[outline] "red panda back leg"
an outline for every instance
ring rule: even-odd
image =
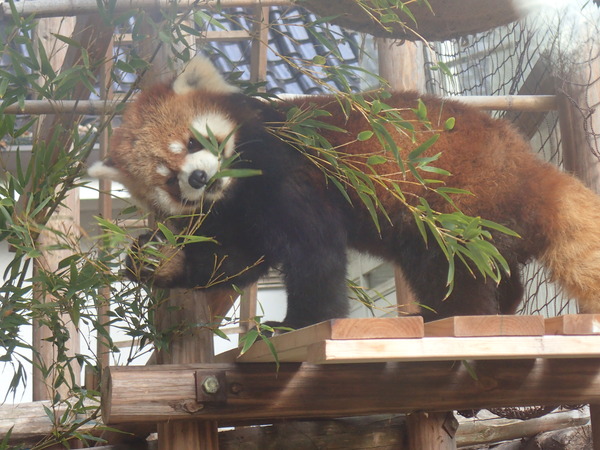
[[[503,281],[499,287],[496,282],[489,278],[485,279],[474,271],[475,275],[465,266],[460,262],[456,264],[454,279],[454,287],[452,293],[446,298],[447,289],[446,282],[448,271],[448,262],[440,249],[434,246],[426,247],[422,239],[418,236],[412,239],[406,239],[401,247],[397,261],[403,271],[408,282],[422,307],[421,313],[426,321],[434,320],[457,315],[492,315],[502,313],[513,313],[521,298],[522,288],[516,264],[511,264],[516,268],[511,277]]]

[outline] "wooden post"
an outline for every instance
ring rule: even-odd
[[[54,398],[54,382],[58,373],[54,370],[46,374],[46,369],[50,368],[57,359],[57,348],[49,341],[53,336],[53,330],[35,320],[32,327],[32,343],[35,350],[32,378],[32,388],[33,400],[46,400]],[[44,48],[55,71],[59,70],[62,65],[66,50],[66,45],[54,37],[53,33],[70,36],[74,30],[75,18],[52,18],[39,20],[36,29],[36,34]],[[79,233],[79,195],[77,190],[72,190],[64,201],[64,206],[59,208],[47,224],[48,228],[76,237]],[[59,261],[71,254],[68,250],[45,251],[45,248],[57,243],[57,235],[46,230],[38,237],[38,243],[44,255],[35,260],[34,271],[38,273],[42,271],[53,272],[57,270]],[[79,350],[79,337],[77,325],[69,320],[68,315],[63,315],[61,319],[65,322],[70,338],[67,344],[69,356],[74,356]],[[34,292],[41,302],[52,302],[56,300],[42,289],[42,285],[34,287]],[[68,386],[63,384],[57,391],[64,399],[69,393]],[[80,368],[75,363],[72,370],[75,375],[74,383],[80,384],[79,372]],[[47,137],[38,128],[36,139],[43,139]]]
[[[110,74],[112,65],[114,47],[112,39],[106,53],[106,61],[101,65],[100,82],[100,88],[101,98],[111,101],[113,96],[112,81]],[[94,384],[88,385],[86,382],[86,387],[97,389],[100,383],[102,370],[110,365],[110,354],[107,339],[97,332],[97,340],[96,347],[98,367],[98,377],[92,380]],[[101,217],[106,220],[112,221],[112,196],[111,194],[112,184],[111,180],[105,179],[99,179],[99,208]],[[109,315],[110,307],[110,287],[106,286],[100,290],[102,298],[98,300],[97,308],[98,322],[103,325],[107,334],[110,334],[110,319]],[[109,133],[107,128],[102,131],[99,139],[100,155],[100,159],[106,158],[108,154],[109,140]]]
[[[422,53],[422,47],[421,43],[405,42],[401,45],[397,40],[389,39],[378,39],[379,75],[388,81],[391,89],[401,91],[411,90],[425,93],[424,60]],[[395,266],[395,281],[397,306],[399,314],[408,313],[420,313],[416,298],[399,266]]]
[[[209,300],[206,294],[199,291],[188,291],[181,289],[173,289],[168,299],[157,311],[157,330],[167,330],[174,327],[183,330],[172,337],[168,349],[161,349],[157,354],[157,364],[182,364],[204,362],[213,362],[213,332],[203,324],[211,323],[214,317],[209,309]],[[189,421],[160,423],[158,427],[159,439],[159,449],[175,450],[180,449],[218,449],[218,429],[216,421],[203,421],[193,420]],[[212,296],[213,302],[216,296]],[[228,292],[223,294],[229,296]]]
[[[387,80],[393,90],[425,92],[424,61],[421,42],[405,42],[401,45],[396,41],[388,39],[379,39],[378,43],[379,63],[379,74]],[[446,413],[418,413],[412,414],[407,417],[409,444],[410,450],[433,449],[452,449],[457,447],[454,437],[456,430],[449,431],[450,416],[455,420],[451,412]],[[413,314],[421,312],[418,302],[400,267],[395,266],[395,277],[397,308],[400,314]]]
[[[108,30],[98,14],[76,18],[57,18],[39,20],[37,27],[37,33],[55,71],[64,70],[71,67],[78,62],[81,57],[81,48],[87,49],[89,60],[95,62],[104,57],[109,40],[112,36],[112,30]],[[53,376],[45,376],[40,368],[49,366],[55,359],[56,349],[44,339],[51,337],[52,331],[35,321],[33,327],[33,344],[38,354],[39,367],[34,366],[32,387],[34,400],[51,399]],[[72,127],[78,122],[75,113],[42,117],[36,133],[36,140],[48,139],[58,129],[57,142],[52,160],[58,159],[58,153],[71,146]],[[73,188],[64,201],[64,207],[58,209],[48,225],[75,238],[80,234],[79,225],[79,192]],[[68,251],[61,250],[47,253],[37,261],[34,270],[56,271],[59,261],[69,255]],[[72,355],[78,352],[79,344],[77,324],[72,323],[65,317],[70,338],[69,349]],[[72,93],[74,99],[88,99],[89,93],[82,82],[74,86]],[[43,248],[56,243],[56,235],[45,232],[39,238],[39,245]],[[80,48],[69,46],[55,37],[53,33],[69,36],[81,44]],[[29,196],[27,192],[22,195],[17,210],[23,207]],[[80,384],[79,367],[72,367],[75,375],[74,383]],[[38,286],[35,290],[38,295],[45,295]],[[58,392],[63,396],[67,394],[66,388]],[[43,301],[55,301],[50,297]]]
[[[409,446],[408,450],[451,450],[456,449],[455,435],[458,428],[458,422],[452,412],[433,413],[417,412],[407,415],[407,426]]]
[[[32,378],[32,390],[33,400],[49,400],[54,398],[54,393],[58,392],[64,399],[69,395],[69,387],[64,384],[55,390],[54,382],[58,374],[55,369],[45,373],[57,360],[57,348],[50,340],[53,336],[53,330],[35,320],[32,327],[32,341],[35,351]],[[79,195],[75,189],[64,201],[64,206],[58,209],[47,224],[48,228],[53,229],[71,236],[75,239],[79,234]],[[43,256],[37,259],[34,269],[37,274],[41,271],[52,272],[57,270],[59,261],[70,255],[70,250],[63,250],[43,251],[46,247],[56,243],[57,237],[54,233],[45,230],[38,239],[38,243],[43,252]],[[67,354],[72,357],[79,352],[79,339],[78,324],[71,321],[68,314],[62,314],[60,319],[64,321],[69,337]],[[42,302],[52,302],[57,300],[38,286],[34,287],[34,292]],[[80,384],[80,368],[78,364],[71,362],[74,376],[73,383]]]

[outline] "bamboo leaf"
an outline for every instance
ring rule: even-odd
[[[227,170],[222,170],[216,173],[211,179],[212,180],[226,177],[237,178],[243,178],[257,176],[262,175],[262,170],[248,169],[225,169]]]
[[[415,149],[409,153],[408,158],[409,160],[413,160],[413,161],[426,151],[436,143],[439,138],[439,134],[436,134],[421,144]]]
[[[246,353],[256,341],[259,337],[259,333],[257,329],[255,328],[251,328],[240,340],[244,343],[240,352],[240,356]]]
[[[365,141],[371,139],[374,133],[373,131],[368,130],[366,131],[360,132],[357,137],[358,140],[361,141]]]
[[[377,165],[385,163],[388,161],[385,157],[378,155],[372,155],[374,156],[370,156],[367,160],[367,164],[370,165]]]

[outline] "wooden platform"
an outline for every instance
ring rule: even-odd
[[[545,320],[542,316],[468,316],[454,317],[424,324],[420,317],[357,319],[341,319],[329,321],[271,338],[280,362],[308,362],[316,364],[335,363],[374,363],[379,362],[473,360],[551,358],[591,358],[600,356],[600,315],[569,315]],[[237,349],[216,356],[216,362],[274,362],[274,357],[270,348],[263,342],[258,342],[242,356]]]
[[[184,420],[192,418],[218,421],[225,426],[252,423],[271,423],[272,419],[340,417],[376,414],[515,406],[600,403],[600,333],[596,332],[599,315],[578,315],[546,320],[539,316],[485,316],[452,318],[426,324],[418,317],[379,319],[353,319],[333,320],[271,338],[281,365],[268,364],[275,359],[265,342],[258,342],[241,357],[237,349],[217,356],[218,361],[210,364],[188,364],[135,367],[108,367],[103,374],[103,419],[105,424]],[[203,391],[203,380],[216,377],[221,387],[214,399]]]

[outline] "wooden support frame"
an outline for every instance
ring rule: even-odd
[[[457,361],[318,365],[285,362],[278,368],[273,364],[197,364],[132,367],[111,367],[105,373],[103,396],[103,421],[108,424],[131,422],[173,421],[192,418],[218,421],[222,426],[243,423],[267,423],[275,419],[334,417],[409,412],[422,410],[439,411],[495,407],[563,404],[600,403],[600,358],[580,359],[539,359],[470,361],[467,365]],[[225,376],[226,402],[207,404],[197,402],[195,377],[197,373],[222,371]]]

